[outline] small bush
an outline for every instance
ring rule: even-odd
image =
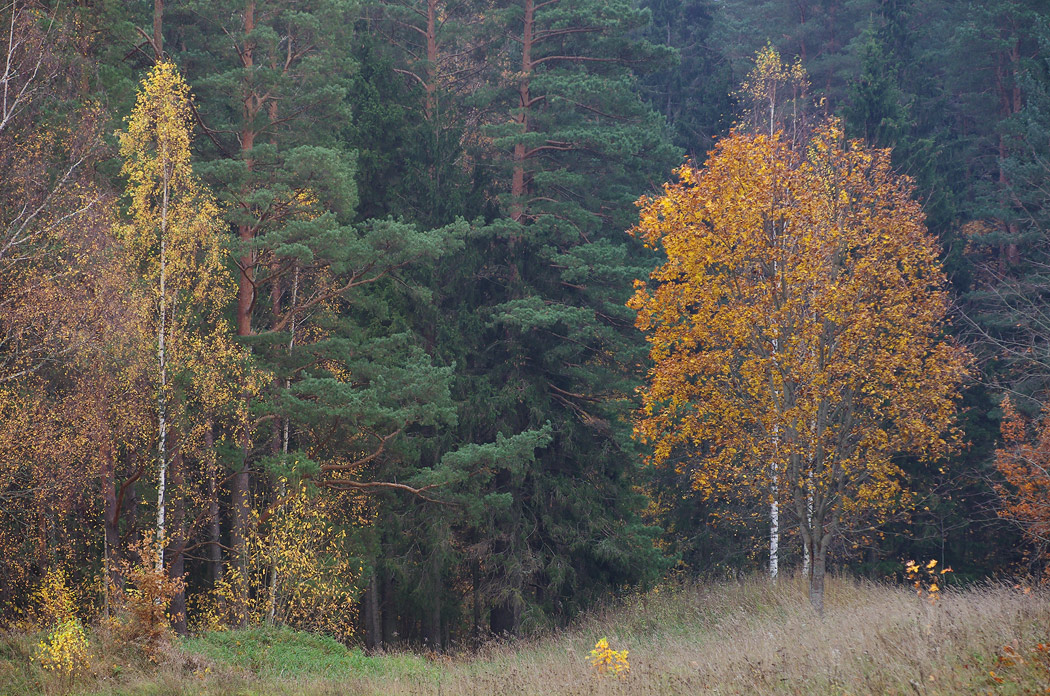
[[[124,589],[119,599],[124,610],[112,623],[110,627],[118,639],[132,645],[139,647],[149,660],[156,661],[163,649],[169,645],[171,637],[171,618],[167,611],[172,599],[183,587],[182,578],[170,578],[166,572],[156,570],[157,552],[151,536],[147,535],[130,550],[140,558],[138,563],[123,562],[118,568],[130,587]]]
[[[75,618],[69,618],[61,623],[50,632],[47,639],[39,642],[35,658],[43,669],[71,677],[85,669],[88,664],[88,644],[82,624]]]
[[[624,679],[629,674],[630,666],[627,658],[628,650],[616,651],[611,649],[606,638],[602,638],[596,644],[594,648],[589,654],[591,665],[599,677],[608,676]]]

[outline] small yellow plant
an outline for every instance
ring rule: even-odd
[[[87,642],[82,625],[76,618],[69,618],[58,625],[49,634],[47,640],[41,640],[37,647],[36,659],[43,669],[71,676],[82,670],[87,664]]]
[[[88,643],[81,623],[75,616],[76,597],[70,589],[64,572],[58,568],[48,571],[40,586],[33,595],[32,600],[37,624],[43,627],[51,627],[47,638],[38,643],[34,658],[43,669],[70,677],[86,667]]]
[[[629,663],[627,658],[628,650],[618,651],[611,649],[606,638],[602,638],[596,644],[594,648],[589,654],[591,665],[598,677],[608,676],[625,679],[629,673],[630,669]]]
[[[47,573],[32,597],[33,614],[39,626],[45,628],[62,623],[73,618],[77,599],[73,591],[69,588],[65,573],[60,569],[51,569]]]
[[[917,595],[921,598],[926,597],[931,604],[935,604],[939,599],[941,590],[940,581],[945,574],[952,572],[951,568],[944,568],[939,571],[936,570],[938,560],[932,559],[924,565],[920,565],[911,559],[905,563],[905,572],[907,580],[913,584]]]
[[[287,489],[287,495],[264,516],[252,509],[247,535],[248,561],[243,568],[232,564],[225,568],[222,578],[209,593],[197,593],[190,599],[194,629],[199,630],[221,629],[223,625],[262,625],[266,623],[289,626],[299,630],[318,632],[346,641],[353,637],[354,622],[358,613],[357,582],[364,571],[351,553],[347,528],[355,523],[348,517],[359,503],[348,494],[310,493],[305,483],[278,479],[279,486]]]

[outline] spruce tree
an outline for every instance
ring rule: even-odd
[[[645,273],[654,260],[623,236],[634,220],[633,200],[678,159],[662,120],[639,98],[636,72],[670,57],[670,49],[631,38],[649,22],[649,15],[626,2],[535,2],[525,0],[505,4],[499,21],[509,29],[498,59],[507,72],[500,83],[505,119],[489,129],[499,156],[503,219],[491,225],[480,288],[483,305],[476,360],[468,367],[471,387],[485,394],[486,417],[471,417],[490,432],[529,432],[550,421],[553,439],[531,467],[497,469],[492,489],[511,498],[508,514],[492,521],[492,554],[482,560],[481,573],[495,585],[489,623],[493,633],[517,630],[524,609],[532,605],[557,615],[571,615],[593,590],[644,580],[661,566],[648,529],[638,519],[640,499],[632,491],[638,463],[623,416],[631,406],[643,353],[624,304],[631,282]]]
[[[434,150],[413,162],[413,169],[441,171],[444,181],[468,171],[473,191],[489,191],[490,205],[460,193],[459,213],[476,220],[464,251],[433,269],[434,306],[415,305],[407,314],[420,319],[442,364],[456,364],[452,396],[458,404],[457,426],[423,449],[423,459],[463,471],[464,485],[454,491],[463,506],[424,514],[410,502],[386,507],[377,520],[378,558],[371,626],[374,644],[391,639],[397,620],[401,638],[422,637],[434,645],[443,639],[441,626],[469,624],[471,636],[517,631],[523,616],[568,618],[600,590],[649,579],[662,567],[651,534],[637,516],[644,501],[635,489],[637,460],[624,419],[644,354],[624,305],[632,280],[645,274],[656,261],[622,233],[634,223],[634,200],[678,161],[663,120],[641,101],[637,73],[670,64],[671,49],[632,38],[646,30],[650,16],[626,2],[556,2],[505,2],[494,7],[458,2],[438,32],[429,31],[427,9],[442,2],[384,2],[376,20],[389,42],[393,73],[416,90],[414,112],[434,132],[459,135],[455,169]],[[427,88],[449,63],[454,55],[456,71]]]
[[[641,80],[652,108],[662,114],[672,129],[675,144],[687,152],[691,159],[701,161],[716,139],[729,129],[732,112],[730,94],[734,86],[729,60],[714,47],[716,20],[718,4],[709,0],[647,0],[641,4],[652,12],[653,20],[647,34],[654,42],[663,43],[677,50],[679,60],[643,76]]]

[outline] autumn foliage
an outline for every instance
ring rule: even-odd
[[[630,674],[630,668],[628,658],[628,650],[617,651],[610,647],[608,639],[603,637],[596,643],[594,648],[589,652],[588,657],[596,676],[601,677],[610,677],[624,679]]]
[[[906,180],[892,171],[888,152],[846,140],[837,121],[819,128],[803,149],[791,147],[782,137],[736,133],[720,142],[702,169],[684,166],[662,196],[641,199],[641,222],[633,232],[668,258],[637,291],[629,305],[638,311],[637,324],[647,335],[653,365],[643,392],[644,408],[636,420],[636,435],[653,446],[652,463],[672,460],[692,469],[695,488],[710,494],[728,485],[761,493],[779,490],[814,558],[812,598],[819,610],[824,559],[836,533],[863,515],[888,510],[901,503],[902,489],[895,455],[904,452],[931,459],[948,451],[957,389],[969,364],[966,351],[942,336],[948,302],[934,241],[924,229],[922,212]]]
[[[1004,505],[999,514],[1018,523],[1041,557],[1050,554],[1050,423],[1046,410],[1032,433],[1026,419],[1020,414],[1010,400],[1006,399],[1003,404],[1002,442],[995,454],[995,467],[1006,481],[996,487]]]

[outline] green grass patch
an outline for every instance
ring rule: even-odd
[[[338,680],[364,676],[374,677],[397,676],[419,679],[429,677],[437,678],[437,671],[421,657],[405,653],[367,657],[359,648],[350,649],[330,637],[300,632],[281,627],[269,628],[258,627],[253,629],[210,632],[198,636],[181,639],[178,646],[188,653],[199,655],[209,661],[244,669],[261,678],[296,679],[307,677]]]

